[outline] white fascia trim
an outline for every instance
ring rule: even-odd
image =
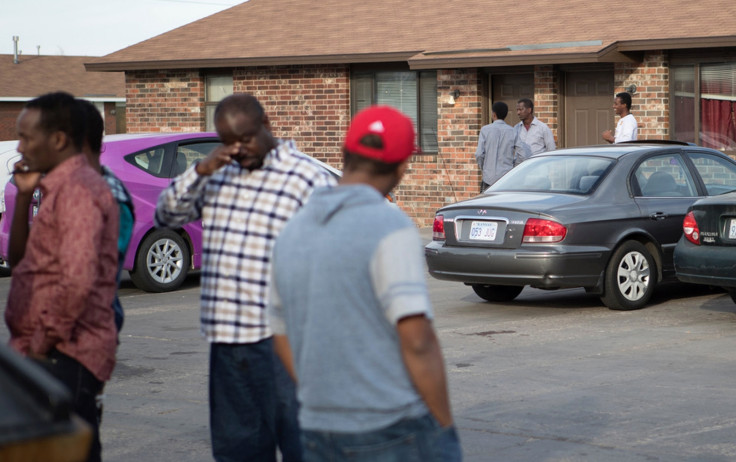
[[[81,96],[80,99],[83,99],[92,102],[126,102],[126,98],[122,97],[87,97]]]

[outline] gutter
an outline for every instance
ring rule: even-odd
[[[84,99],[91,102],[126,102],[126,97],[86,97],[83,95],[78,97],[81,99]],[[25,96],[21,97],[0,97],[0,102],[28,102],[38,97],[36,96]]]
[[[297,65],[374,63],[381,62],[404,62],[421,51],[408,51],[404,52],[359,54],[287,56],[268,57],[202,59],[138,61],[94,62],[84,64],[87,71],[100,71],[111,72],[145,70],[176,69],[190,69],[236,67],[276,66]]]

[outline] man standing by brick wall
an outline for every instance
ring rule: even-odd
[[[480,131],[478,145],[475,156],[482,173],[482,191],[487,188],[515,166],[514,159],[514,129],[503,121],[508,113],[508,106],[503,102],[495,102],[492,107],[492,123],[483,127]]]
[[[210,418],[213,453],[217,461],[275,461],[276,445],[280,448],[284,462],[301,460],[294,384],[273,352],[271,331],[266,317],[271,271],[271,252],[274,241],[287,221],[306,201],[315,187],[332,185],[334,181],[329,174],[307,156],[298,151],[292,141],[278,140],[272,135],[270,121],[257,99],[251,95],[237,94],[224,98],[215,109],[215,126],[223,144],[178,177],[160,195],[155,217],[158,225],[176,227],[201,218],[203,223],[203,258],[201,282],[201,326],[203,334],[211,344],[210,361]]]
[[[515,153],[514,158],[515,166],[532,156],[543,152],[555,150],[556,148],[554,137],[549,127],[534,116],[534,104],[529,98],[521,98],[517,104],[517,112],[520,122],[514,127],[515,131]]]
[[[612,134],[611,130],[607,130],[602,133],[603,139],[610,143],[618,143],[626,141],[633,141],[637,140],[638,130],[638,125],[636,120],[630,112],[632,103],[632,99],[630,94],[626,92],[619,92],[615,97],[613,107],[615,114],[620,117],[615,130],[615,134]]]

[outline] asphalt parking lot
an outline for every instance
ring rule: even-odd
[[[428,278],[438,331],[446,360],[453,409],[467,461],[736,461],[736,394],[730,381],[736,368],[736,306],[725,292],[677,284],[660,287],[648,309],[630,312],[611,311],[582,290],[544,291],[527,289],[511,304],[490,304],[477,297],[469,287]],[[179,291],[166,294],[146,294],[125,280],[120,295],[128,317],[122,333],[116,371],[106,390],[107,398],[102,428],[103,458],[107,461],[210,461],[207,396],[208,345],[198,336],[198,277],[193,274]],[[10,278],[1,278],[0,297],[6,298]],[[4,324],[0,328],[0,342],[8,337]]]

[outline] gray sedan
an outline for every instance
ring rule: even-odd
[[[560,150],[535,156],[509,172],[479,196],[437,210],[433,228],[433,241],[424,248],[430,274],[439,279],[462,282],[471,286],[477,295],[490,302],[511,301],[527,286],[544,289],[583,287],[590,293],[599,294],[605,306],[618,311],[644,308],[658,282],[674,278],[673,250],[682,233],[682,223],[689,206],[697,199],[736,188],[736,162],[717,151],[675,142],[663,143],[627,143]]]

